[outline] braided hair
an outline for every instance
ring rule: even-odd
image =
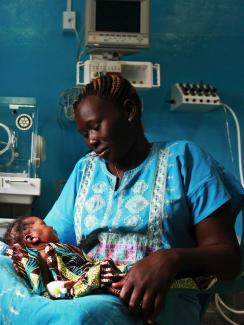
[[[25,221],[27,219],[31,217],[29,216],[22,216],[18,218],[15,221],[9,225],[3,239],[4,242],[9,245],[12,245],[16,243],[23,244],[24,237],[28,228],[28,227]]]
[[[105,99],[111,102],[120,107],[123,107],[127,99],[136,105],[138,114],[137,113],[139,120],[141,116],[141,102],[139,97],[134,86],[132,86],[128,80],[118,75],[114,74],[109,75],[104,75],[92,80],[89,84],[85,85],[82,89],[81,92],[73,104],[74,110],[76,110],[79,104],[89,96],[96,96],[102,99]]]

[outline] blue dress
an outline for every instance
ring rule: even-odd
[[[238,182],[209,155],[191,142],[185,141],[174,142],[154,143],[146,160],[136,168],[125,172],[119,188],[115,191],[116,177],[108,171],[105,161],[90,153],[78,161],[59,198],[45,219],[46,223],[53,226],[57,230],[61,243],[78,244],[92,257],[98,258],[111,257],[117,262],[125,262],[130,265],[158,249],[193,247],[197,245],[191,234],[193,226],[200,222],[229,200],[236,216],[244,203],[244,191]],[[51,318],[56,312],[47,311],[51,304],[56,303],[57,308],[61,308],[59,324],[77,324],[77,317],[80,324],[143,324],[142,319],[130,315],[117,297],[110,295],[92,295],[70,301],[51,301],[45,305],[46,311]],[[180,294],[170,291],[165,306],[158,319],[159,324],[199,324],[200,305],[197,296],[193,294]],[[75,315],[66,319],[63,312],[63,305]],[[18,312],[23,315],[26,311],[24,307]],[[177,313],[172,312],[172,307],[177,306]],[[39,308],[44,305],[38,302]]]

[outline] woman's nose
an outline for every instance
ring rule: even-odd
[[[94,132],[90,132],[89,135],[89,137],[88,142],[91,147],[95,147],[98,143],[98,140]]]
[[[96,145],[97,141],[96,139],[90,138],[89,141],[89,145],[93,147],[94,146]]]

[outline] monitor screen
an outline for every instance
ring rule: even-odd
[[[96,31],[119,32],[140,33],[141,9],[141,1],[128,1],[106,0],[96,0]]]

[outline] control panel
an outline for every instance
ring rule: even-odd
[[[148,34],[139,34],[141,35],[131,33],[129,34],[124,34],[123,32],[123,35],[116,33],[107,33],[109,32],[102,33],[94,32],[96,33],[89,32],[88,35],[87,41],[87,45],[97,43],[97,46],[102,45],[114,44],[118,47],[123,47],[126,45],[130,46],[131,45],[142,47],[149,46],[149,39]]]
[[[109,61],[101,60],[92,60],[90,61],[86,61],[85,66],[85,71],[84,79],[85,77],[85,82],[89,82],[93,79],[100,76],[103,73],[119,73],[119,75],[122,71],[121,61],[113,61],[107,60]]]
[[[127,61],[97,59],[87,60],[83,62],[77,62],[76,73],[76,86],[84,85],[88,83],[93,79],[106,74],[119,74],[130,81],[134,87],[139,88],[145,88],[160,87],[161,82],[160,77],[160,65],[149,62]],[[82,78],[82,73],[83,75],[83,81]]]

